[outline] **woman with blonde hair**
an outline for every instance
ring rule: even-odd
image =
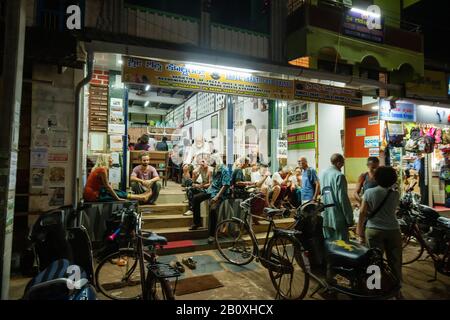
[[[145,193],[137,195],[118,190],[114,190],[111,186],[108,177],[108,171],[113,161],[111,155],[107,154],[99,154],[95,164],[90,173],[84,190],[83,197],[85,201],[94,202],[112,201],[137,200],[144,203],[148,201],[152,193],[151,189]]]

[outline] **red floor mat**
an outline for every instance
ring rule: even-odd
[[[178,241],[173,241],[169,242],[165,247],[164,245],[164,249],[168,249],[185,247],[189,247],[194,246],[194,242],[191,240],[182,240]]]

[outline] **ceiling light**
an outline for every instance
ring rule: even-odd
[[[123,63],[123,59],[122,61],[121,59],[117,61],[118,65],[122,65]]]
[[[372,110],[379,110],[379,106],[372,106]]]
[[[144,107],[147,107],[149,105],[150,101],[146,101],[144,105]]]
[[[145,88],[145,91],[149,91],[150,90],[150,86],[148,83]]]

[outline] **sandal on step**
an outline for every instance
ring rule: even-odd
[[[196,269],[196,264],[197,262],[191,257],[187,258],[183,258],[182,260],[183,264],[184,264],[189,267],[189,268],[193,270],[194,269]]]

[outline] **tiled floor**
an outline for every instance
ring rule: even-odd
[[[186,272],[180,279],[206,274],[213,274],[223,285],[223,287],[185,295],[176,297],[177,300],[210,300],[243,299],[268,300],[274,299],[276,293],[271,283],[267,270],[263,268],[260,264],[254,261],[247,265],[242,267],[233,265],[225,261],[216,250],[210,250],[201,252],[178,254],[175,256],[168,256],[160,257],[160,262],[169,262],[176,258],[181,262],[184,257],[193,257],[197,262],[197,267],[194,271],[186,268]],[[439,274],[437,281],[429,282],[433,277],[434,271],[432,263],[429,259],[416,262],[403,268],[404,278],[403,293],[406,299],[450,299],[450,278]],[[28,279],[20,278],[12,278],[11,284],[10,299],[16,299],[20,298]],[[310,292],[316,286],[313,281],[310,285]],[[320,300],[322,299],[319,295],[315,295],[312,299]],[[339,297],[339,299],[348,299],[345,297]],[[100,300],[105,298],[99,296]],[[308,295],[306,299],[311,299]]]

